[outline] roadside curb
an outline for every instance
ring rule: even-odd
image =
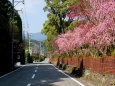
[[[2,76],[0,76],[0,79],[9,75],[17,71],[25,66],[24,64],[23,66],[22,66],[19,68],[6,74]]]
[[[58,70],[58,71],[66,76],[81,86],[86,86],[83,84],[79,81],[75,79],[69,75],[63,72],[63,71],[56,67],[52,64],[53,67]]]

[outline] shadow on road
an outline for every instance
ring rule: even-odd
[[[81,85],[76,85],[77,83],[73,81],[63,74],[57,69],[55,68],[50,64],[41,62],[42,63],[35,63],[29,64],[24,67],[16,72],[13,73],[5,77],[0,79],[0,86],[24,86],[28,84],[29,83],[31,83],[32,86],[79,86]],[[32,75],[34,74],[36,75],[34,79],[32,79]],[[37,69],[37,72],[34,71]]]

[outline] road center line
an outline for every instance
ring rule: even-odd
[[[27,86],[31,86],[31,84],[27,84]]]
[[[34,71],[37,72],[37,70]]]
[[[33,74],[32,79],[36,78],[35,77],[35,74]]]
[[[86,86],[77,80],[68,75],[61,70],[57,68],[53,65],[52,64],[53,67],[66,76],[77,83],[81,86]]]
[[[38,69],[38,67],[35,68]]]

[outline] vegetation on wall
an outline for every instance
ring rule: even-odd
[[[12,69],[12,65],[13,67],[14,65],[18,60],[18,57],[20,57],[20,60],[23,64],[24,62],[24,46],[22,38],[22,22],[20,17],[18,13],[14,8],[13,10],[13,7],[10,1],[6,0],[0,0],[0,53],[2,57],[0,57],[0,67],[1,67],[3,71],[0,72],[7,72],[7,71]],[[13,51],[14,49],[13,53],[14,51],[13,55],[14,57],[12,60],[12,35],[14,36],[13,41],[14,41],[13,48],[14,48]],[[14,11],[14,23],[12,26],[12,14]],[[13,65],[12,63],[13,60]]]

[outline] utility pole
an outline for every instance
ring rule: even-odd
[[[31,38],[30,37],[30,32],[29,34],[29,54],[31,51],[30,46],[30,42]]]
[[[31,37],[29,32],[27,32],[28,44],[28,52],[31,53]]]
[[[12,0],[12,7],[13,5],[12,14],[12,45],[11,43],[12,47],[12,52],[11,56],[12,64],[12,69],[14,69],[14,15],[15,17],[14,11],[15,7],[19,2],[20,4],[20,2],[24,4],[24,0],[20,1],[17,1]],[[16,1],[16,5],[15,4]]]
[[[39,53],[41,56],[41,41],[39,41]]]

